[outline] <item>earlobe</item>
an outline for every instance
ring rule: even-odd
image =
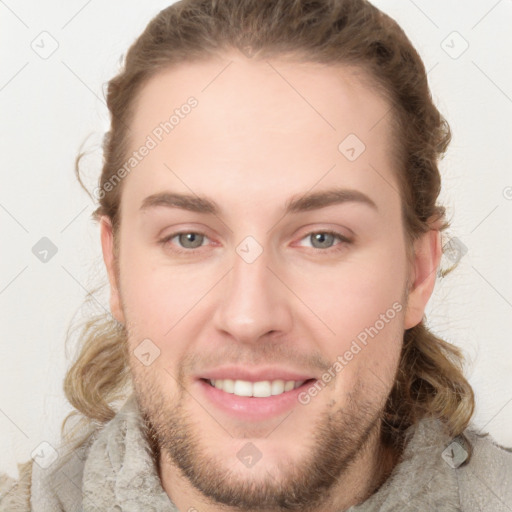
[[[124,316],[121,305],[118,282],[118,277],[116,271],[116,267],[117,263],[115,258],[114,249],[114,243],[112,225],[110,219],[103,215],[100,220],[100,234],[103,258],[105,265],[110,285],[110,306],[112,314],[118,322],[124,324],[125,322]]]
[[[412,268],[411,282],[404,322],[404,328],[409,329],[419,324],[423,319],[425,309],[433,291],[442,254],[440,231],[436,229],[432,229],[421,236],[414,244],[414,258]]]

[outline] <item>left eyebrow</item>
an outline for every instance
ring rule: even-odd
[[[378,212],[378,208],[375,202],[368,196],[362,192],[354,189],[348,189],[336,188],[304,195],[296,199],[292,199],[287,202],[285,213],[294,213],[314,210],[337,204],[350,203],[358,203],[366,205]]]
[[[366,205],[378,212],[378,207],[372,199],[362,192],[354,189],[346,189],[336,188],[303,195],[297,198],[292,198],[288,200],[285,206],[285,214],[296,213],[320,209],[328,206],[352,202]],[[140,210],[142,211],[160,206],[171,208],[178,208],[194,212],[215,215],[221,214],[221,209],[215,201],[207,198],[194,195],[168,192],[160,192],[149,196],[144,199],[141,205]]]

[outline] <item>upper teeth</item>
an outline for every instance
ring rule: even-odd
[[[273,395],[278,395],[296,388],[302,385],[306,381],[287,381],[281,380],[252,382],[240,380],[222,379],[215,380],[210,380],[210,382],[213,386],[226,392],[240,396],[249,397],[267,397]]]

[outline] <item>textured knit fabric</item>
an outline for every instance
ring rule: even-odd
[[[43,469],[36,464],[19,465],[20,478],[17,482],[5,477],[0,479],[0,511],[19,512],[98,512],[113,511],[136,512],[144,511],[179,512],[162,487],[151,451],[143,434],[141,417],[133,395],[112,421],[102,429],[94,432],[79,450],[61,459],[62,464]],[[464,433],[473,446],[473,454],[467,464],[454,468],[449,455],[453,440],[447,437],[440,423],[434,420],[424,420],[407,432],[407,444],[400,461],[384,484],[365,502],[350,508],[349,512],[384,512],[388,511],[415,512],[512,512],[512,451],[499,446],[488,436],[479,436],[470,428]]]

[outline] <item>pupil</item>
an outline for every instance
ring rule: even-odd
[[[186,247],[191,248],[189,247],[195,248],[201,245],[202,239],[201,240],[201,235],[199,235],[195,233],[185,233],[180,236],[180,242]]]
[[[321,247],[330,246],[330,242],[332,241],[333,235],[326,233],[318,233],[314,235],[314,239],[315,241],[320,243]]]

